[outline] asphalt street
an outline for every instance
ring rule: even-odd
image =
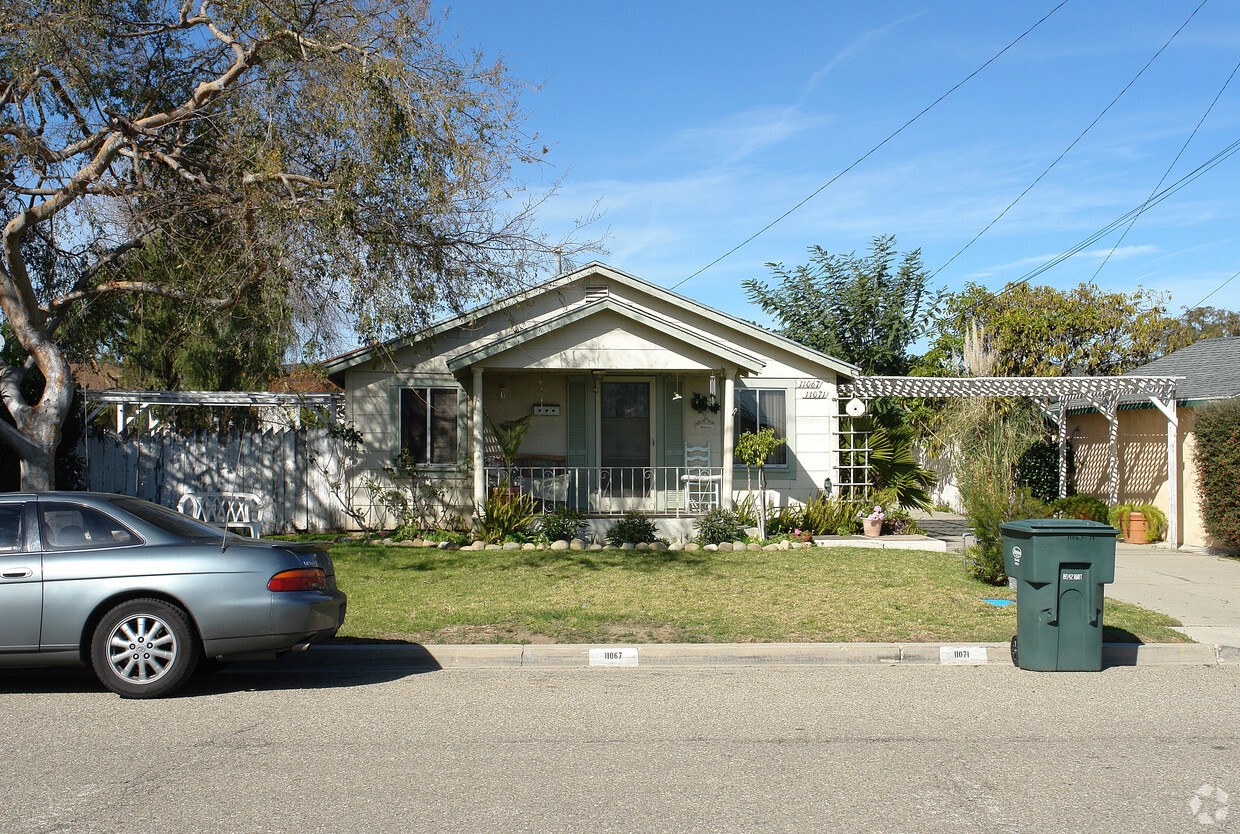
[[[103,692],[86,671],[4,671],[0,687],[7,723],[1,764],[5,832],[589,832],[602,831],[731,832],[766,831],[1160,832],[1240,830],[1240,667],[1231,664],[1118,666],[1096,673],[1037,673],[998,663],[981,666],[878,664],[807,666],[459,669],[417,672],[378,653],[328,652],[313,662],[307,657],[236,666],[195,680],[179,697],[150,702],[127,701]]]

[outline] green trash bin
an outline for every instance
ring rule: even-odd
[[[1101,671],[1104,594],[1103,584],[1114,582],[1115,551],[1117,530],[1100,522],[1071,519],[1029,519],[1000,524],[1003,539],[1005,572],[1017,582],[1017,633],[1012,642],[1013,658],[1021,669],[1044,671]]]

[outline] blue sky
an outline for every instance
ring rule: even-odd
[[[1028,2],[673,2],[467,2],[452,6],[444,32],[458,35],[460,46],[507,57],[514,75],[542,86],[526,98],[527,126],[551,146],[550,167],[532,178],[535,185],[563,177],[562,190],[541,213],[544,229],[555,238],[598,203],[608,251],[598,259],[666,287],[676,286],[826,184],[1053,10],[1059,0]],[[875,235],[894,234],[901,252],[918,247],[937,284],[957,291],[969,280],[996,289],[1078,245],[1164,188],[1178,181],[1240,138],[1240,73],[1197,127],[1240,60],[1240,4],[1214,0],[1069,0],[1027,36],[905,130],[769,231],[678,287],[679,292],[739,316],[764,321],[741,290],[741,280],[769,277],[766,262],[803,263],[810,244],[834,253],[863,252]],[[1169,293],[1172,312],[1201,303],[1240,311],[1240,277],[1217,289],[1240,270],[1240,156],[1237,152],[1142,214],[1121,241],[1122,227],[1032,281],[1065,289],[1093,279],[1101,288],[1130,292],[1139,287]],[[1112,107],[1035,186],[1034,182],[1097,118],[1200,6],[1194,17]],[[976,242],[956,256],[1032,184],[1033,188]]]

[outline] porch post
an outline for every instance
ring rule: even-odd
[[[483,399],[483,368],[476,365],[472,368],[473,376],[472,416],[471,420],[473,439],[473,499],[475,507],[480,508],[485,502],[485,453]]]
[[[732,509],[733,503],[734,411],[735,370],[727,370],[724,375],[724,395],[722,433],[722,484],[721,506],[725,509]]]

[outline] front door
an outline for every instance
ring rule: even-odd
[[[653,459],[651,393],[650,380],[626,381],[604,381],[600,384],[599,423],[599,455],[601,470],[599,489],[600,510],[611,511],[647,508],[652,495],[653,473]]]

